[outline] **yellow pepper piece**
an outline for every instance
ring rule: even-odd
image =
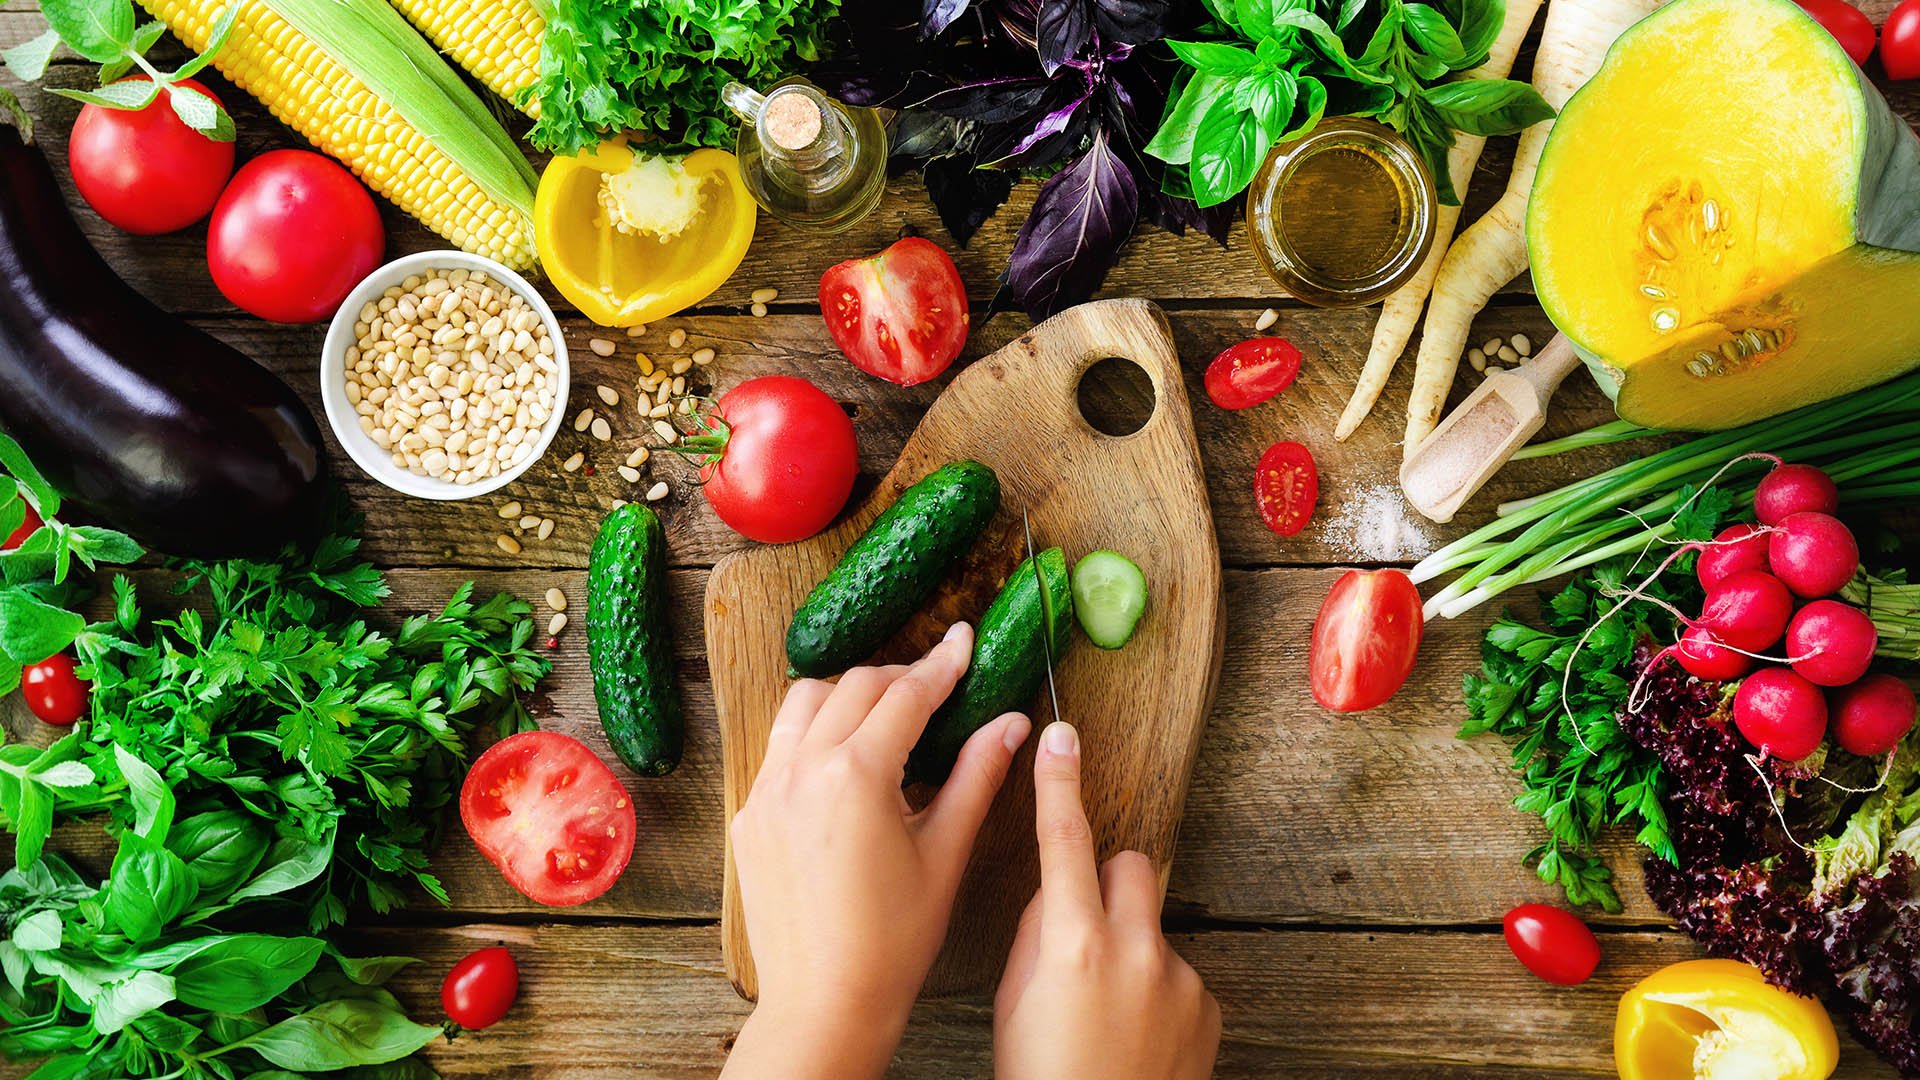
[[[1838,1064],[1838,1041],[1832,1022],[1819,1002],[1769,985],[1756,967],[1736,961],[1712,959],[1678,962],[1652,974],[1623,994],[1618,1007],[1614,1041],[1616,1067],[1622,1080],[1826,1080]]]
[[[717,289],[738,268],[753,238],[757,207],[743,185],[734,154],[705,148],[687,155],[682,164],[687,173],[702,182],[700,216],[671,239],[617,230],[600,198],[606,175],[625,172],[635,159],[624,138],[616,138],[583,155],[553,158],[540,179],[534,206],[536,244],[544,270],[558,291],[597,324],[618,328],[656,321],[701,301]]]

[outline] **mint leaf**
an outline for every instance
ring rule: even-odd
[[[23,82],[38,82],[60,44],[59,34],[52,28],[37,37],[5,50],[0,50],[0,61],[10,73]]]
[[[92,92],[61,88],[47,88],[51,93],[87,104],[118,110],[137,111],[145,108],[155,100],[162,88],[159,84],[146,80],[134,80],[130,79],[108,84]]]
[[[133,40],[136,18],[131,0],[40,0],[41,11],[48,23],[69,49],[88,60],[98,63],[112,62],[126,52]]]

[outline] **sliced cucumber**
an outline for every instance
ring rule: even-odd
[[[1097,550],[1086,555],[1075,565],[1070,581],[1074,612],[1079,623],[1091,642],[1101,649],[1119,649],[1127,643],[1147,606],[1148,586],[1144,573],[1130,558],[1110,550]]]

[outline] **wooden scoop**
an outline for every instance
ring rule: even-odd
[[[1565,335],[1557,335],[1521,367],[1493,373],[1404,461],[1399,476],[1404,495],[1418,511],[1435,522],[1445,523],[1544,425],[1546,405],[1560,384],[1581,362]]]

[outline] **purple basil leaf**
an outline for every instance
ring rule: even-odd
[[[897,112],[888,127],[889,150],[891,158],[919,161],[956,156],[970,150],[976,131],[974,122],[920,109],[910,109]]]
[[[919,103],[918,107],[958,118],[975,120],[985,124],[1018,124],[1026,117],[1037,112],[1043,115],[1052,108],[1045,104],[1054,84],[1041,77],[1022,76],[987,80],[961,85],[936,93]]]
[[[965,248],[977,230],[1002,204],[1009,195],[1016,177],[1012,172],[975,169],[968,160],[961,158],[940,158],[926,163],[923,169],[924,185],[943,223],[958,245]]]
[[[1188,228],[1201,232],[1226,248],[1230,229],[1237,217],[1238,203],[1230,202],[1202,208],[1192,199],[1159,191],[1148,207],[1150,222],[1177,235],[1183,235]]]
[[[1029,152],[1047,138],[1056,137],[1068,131],[1077,116],[1089,100],[1089,96],[1084,95],[1050,111],[1042,117],[1029,133],[1016,144],[1006,155],[1006,159],[1015,159]],[[1001,162],[982,162],[984,167],[993,167]]]
[[[1037,27],[1037,48],[1042,71],[1051,76],[1068,60],[1078,57],[1088,45],[1093,25],[1088,8],[1090,0],[1043,0],[1039,9]]]
[[[1132,172],[1110,146],[1105,131],[1096,131],[1086,153],[1044,183],[1015,241],[1005,284],[1012,298],[1037,320],[1089,298],[1100,286],[1126,240],[1132,235],[1139,211],[1139,191]]]
[[[920,35],[922,39],[930,39],[942,33],[971,6],[971,0],[923,0],[923,12],[921,20]]]
[[[1102,39],[1135,46],[1147,44],[1165,37],[1169,7],[1167,0],[1093,0],[1093,19]]]
[[[983,123],[973,152],[980,167],[1025,169],[1051,165],[1077,153],[1087,141],[1098,118],[1095,109],[1088,108],[1090,89],[1086,79],[1064,75],[1049,82],[1031,110],[1005,122]]]

